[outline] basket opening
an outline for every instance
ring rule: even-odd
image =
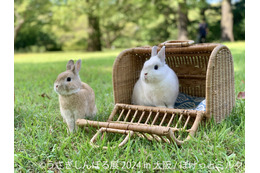
[[[201,97],[205,98],[206,94],[206,79],[207,67],[208,63],[211,53],[215,46],[209,47],[202,46],[198,46],[194,45],[189,47],[183,48],[166,48],[166,62],[170,68],[172,68],[178,77],[179,81],[179,92],[186,94],[190,96]],[[146,60],[150,58],[151,54],[151,47],[145,47],[141,48],[135,48],[126,50],[121,53],[117,58],[114,64],[113,71],[113,77],[114,97],[115,103],[131,104],[131,99],[134,86],[136,82],[139,78],[143,65]]]

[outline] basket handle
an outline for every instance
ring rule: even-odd
[[[193,40],[182,41],[172,40],[168,40],[170,41],[166,41],[164,42],[159,44],[158,46],[161,47],[165,46],[166,48],[175,47],[187,47],[195,43],[194,42]]]
[[[126,143],[129,139],[132,135],[133,137],[134,132],[130,130],[123,130],[119,129],[105,128],[103,127],[99,129],[95,135],[94,135],[90,141],[90,143],[93,147],[97,148],[101,147],[95,144],[97,139],[98,135],[105,133],[103,132],[118,133],[123,134],[127,134],[123,141],[117,146],[120,147],[121,147],[126,144]],[[108,149],[108,147],[106,146],[104,146],[103,149]],[[117,147],[113,146],[115,147],[111,147],[112,149]],[[101,140],[103,140],[102,138]]]

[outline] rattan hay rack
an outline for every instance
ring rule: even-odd
[[[93,121],[82,119],[77,120],[77,125],[82,127],[87,126],[98,128],[97,132],[90,141],[92,145],[98,147],[95,143],[99,134],[104,132],[126,134],[126,138],[118,145],[123,146],[131,136],[136,135],[147,139],[161,142],[182,144],[195,134],[201,121],[212,118],[217,122],[221,121],[230,114],[235,104],[234,77],[233,59],[230,50],[225,46],[221,44],[209,43],[197,44],[193,44],[193,41],[169,41],[159,44],[159,47],[166,46],[166,63],[174,70],[178,77],[180,86],[178,91],[192,96],[201,97],[205,97],[206,101],[206,110],[202,111],[179,109],[173,109],[156,107],[152,107],[136,105],[131,105],[131,98],[134,85],[138,79],[142,68],[145,61],[151,57],[151,47],[139,47],[125,50],[119,54],[114,63],[113,70],[113,86],[115,106],[110,116],[106,122]]]

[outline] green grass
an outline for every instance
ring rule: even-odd
[[[117,50],[98,53],[72,52],[60,52],[36,54],[15,54],[14,61],[14,74],[15,96],[14,119],[14,163],[15,171],[20,172],[100,172],[108,171],[117,172],[135,172],[139,170],[142,172],[213,172],[245,172],[245,104],[244,100],[236,100],[236,106],[231,116],[219,124],[217,124],[212,121],[199,127],[195,137],[180,147],[175,146],[162,143],[150,142],[144,139],[138,138],[131,140],[122,148],[104,150],[100,148],[92,148],[88,142],[94,133],[87,133],[82,130],[72,135],[68,134],[59,111],[58,95],[53,91],[53,83],[59,73],[65,70],[66,63],[70,59],[82,59],[81,80],[87,83],[94,89],[96,96],[96,101],[99,112],[95,119],[105,121],[108,117],[113,108],[112,69],[114,60],[121,50]],[[236,94],[245,89],[245,46],[244,42],[226,43],[231,50],[234,60]],[[106,145],[108,144],[100,141],[99,145]],[[116,142],[112,142],[111,145],[116,145]],[[172,168],[168,169],[167,164]],[[114,138],[118,138],[117,134]],[[110,168],[106,169],[108,165]]]

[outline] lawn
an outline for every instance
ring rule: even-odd
[[[245,172],[245,100],[236,100],[236,106],[230,117],[218,124],[211,121],[200,126],[194,138],[180,147],[163,143],[154,142],[150,142],[144,139],[138,138],[131,140],[122,148],[104,150],[100,148],[92,148],[88,142],[93,135],[93,132],[87,133],[81,130],[71,135],[67,133],[66,126],[63,122],[59,110],[58,96],[53,89],[53,84],[58,74],[66,69],[66,64],[69,59],[82,59],[82,67],[80,72],[81,80],[87,83],[94,89],[96,96],[96,102],[98,109],[98,114],[94,119],[105,121],[113,109],[112,68],[114,60],[122,50],[115,50],[98,53],[74,52],[63,52],[15,54],[14,59],[14,83],[15,89],[14,124],[14,167],[16,172],[102,172],[106,171],[119,172],[135,172],[139,170],[142,172],[171,172],[175,171],[186,172]],[[234,60],[236,95],[245,89],[245,42],[226,43],[231,50]],[[115,146],[116,142],[110,144]]]

